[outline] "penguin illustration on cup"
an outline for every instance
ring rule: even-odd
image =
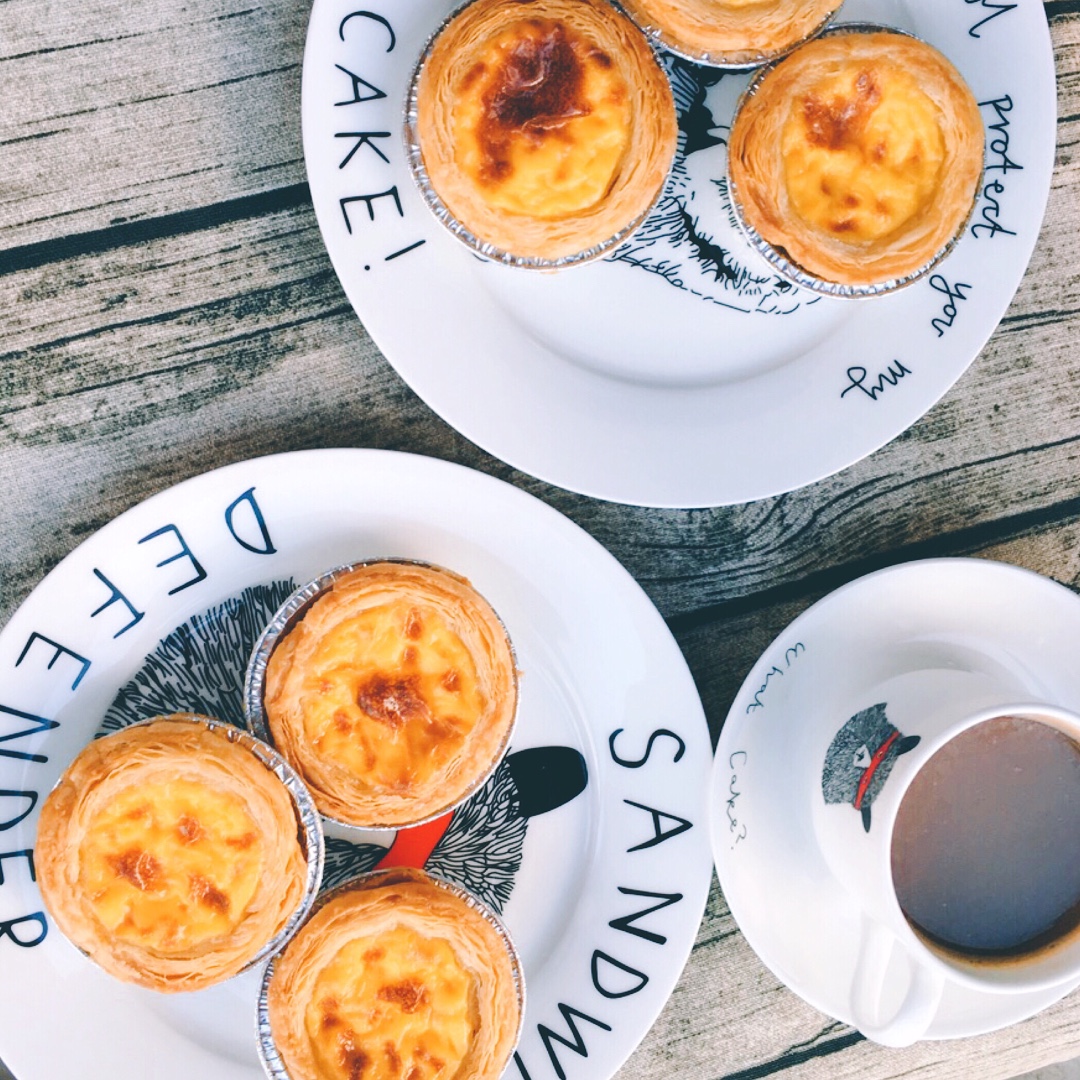
[[[849,804],[860,813],[865,831],[869,832],[872,818],[871,807],[884,786],[898,758],[916,747],[920,741],[920,735],[905,736],[887,719],[885,703],[878,703],[857,713],[846,722],[833,739],[826,754],[822,777],[822,793],[827,804]]]

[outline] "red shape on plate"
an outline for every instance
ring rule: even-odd
[[[399,830],[386,853],[377,864],[376,869],[407,867],[422,869],[433,850],[446,831],[453,815],[451,811],[429,822]]]

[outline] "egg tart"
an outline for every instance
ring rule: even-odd
[[[777,58],[819,33],[841,7],[843,0],[621,0],[622,7],[655,40],[664,47],[696,62],[724,68],[744,68],[759,65]]]
[[[641,30],[605,0],[475,0],[448,20],[421,57],[412,83],[406,136],[413,172],[431,208],[456,235],[485,256],[516,266],[557,267],[591,259],[618,244],[641,223],[662,191],[677,145],[677,118],[669,81]]]
[[[159,991],[195,991],[231,977],[279,945],[299,923],[315,893],[314,880],[321,868],[321,830],[307,833],[302,847],[293,795],[270,767],[281,762],[267,747],[256,757],[249,734],[206,719],[183,714],[133,726],[94,741],[78,755],[45,801],[38,826],[34,857],[46,909],[66,936],[108,972],[120,979]],[[305,849],[313,834],[317,851],[310,852],[314,876]]]
[[[461,575],[428,564],[385,560],[337,570],[297,593],[302,614],[293,621],[288,601],[275,623],[285,628],[280,637],[274,629],[256,648],[257,655],[270,649],[261,688],[249,689],[248,701],[263,709],[271,740],[304,778],[321,813],[342,823],[373,828],[416,824],[445,812],[478,789],[495,768],[508,746],[517,706],[517,669],[505,627],[487,601]],[[250,680],[257,682],[260,663],[252,660]]]
[[[736,213],[776,267],[804,285],[837,295],[865,295],[900,287],[927,272],[961,235],[974,206],[983,166],[984,132],[977,101],[953,65],[933,47],[904,33],[863,27],[837,28],[792,53],[752,82],[736,114],[729,143],[729,176]]]
[[[386,1080],[452,1078],[456,1080],[498,1080],[516,1044],[523,1016],[524,993],[519,962],[504,928],[490,912],[465,892],[414,869],[374,873],[332,892],[269,969],[260,1003],[260,1047],[270,1075],[298,1080]]]

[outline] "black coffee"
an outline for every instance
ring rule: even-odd
[[[1080,745],[1046,723],[1004,716],[978,725],[955,737],[927,761],[904,796],[894,830],[891,856],[894,885],[902,910],[916,929],[947,949],[978,955],[1015,955],[1032,951],[1080,924]]]

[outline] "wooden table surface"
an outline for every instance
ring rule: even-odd
[[[507,480],[559,509],[607,546],[640,582],[668,622],[692,669],[715,738],[740,683],[765,646],[791,619],[823,594],[877,567],[928,556],[975,555],[1016,563],[1080,588],[1080,0],[1046,0],[1059,79],[1058,155],[1047,216],[1028,274],[990,343],[950,393],[903,436],[838,475],[782,497],[720,509],[662,511],[615,505],[568,493],[517,472],[467,442],[423,404],[376,350],[345,299],[321,242],[305,179],[298,118],[301,60],[308,6],[295,0],[190,0],[184,5],[87,0],[80,4],[0,0],[0,624],[62,556],[120,512],[171,484],[229,462],[283,450],[345,446],[405,450],[457,462]],[[620,1078],[899,1077],[1006,1077],[1080,1053],[1080,997],[1075,994],[1028,1022],[984,1037],[886,1051],[809,1007],[771,976],[741,937],[716,886],[684,976],[659,1021],[619,1074]]]

